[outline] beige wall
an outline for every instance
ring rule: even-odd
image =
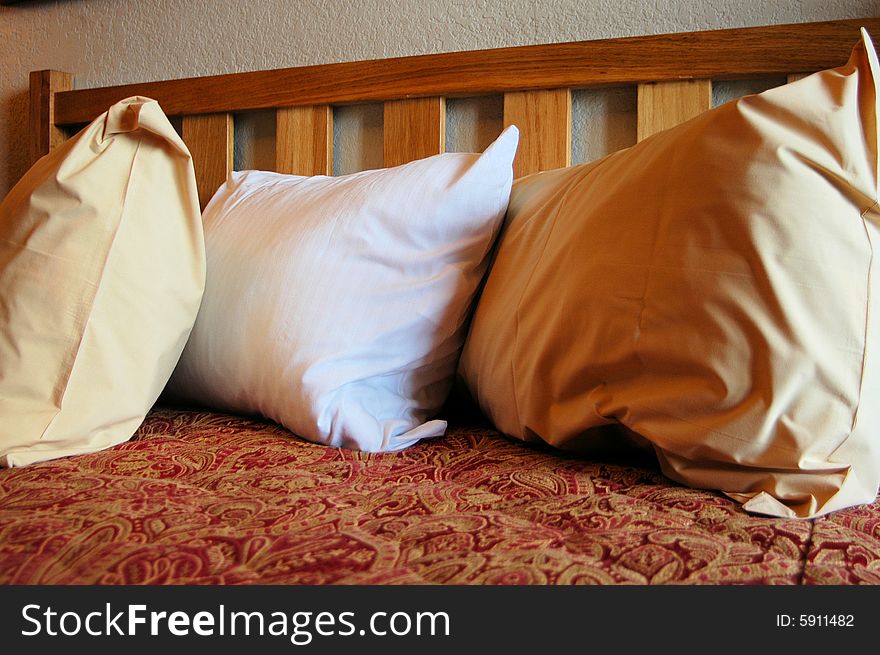
[[[77,88],[158,79],[402,55],[666,32],[868,16],[880,13],[876,0],[55,0],[35,0],[17,5],[0,7],[0,195],[4,195],[27,167],[27,71],[50,67],[75,73]],[[374,138],[376,117],[368,108],[342,114],[341,128],[362,132],[361,146]],[[581,145],[578,158],[586,159],[627,142],[615,132],[613,116],[611,133],[598,133],[599,145]],[[613,93],[582,101],[581,112],[615,110],[626,99]],[[359,146],[338,154],[338,172],[374,162]],[[493,121],[493,103],[463,104],[453,107],[453,115],[475,115],[478,120]],[[466,147],[486,139],[463,128],[451,130],[454,143]],[[259,163],[259,155],[243,153],[245,163]],[[260,127],[244,123],[243,128],[259,135]]]

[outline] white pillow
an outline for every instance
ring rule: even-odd
[[[483,154],[446,153],[393,168],[336,177],[305,177],[253,171],[234,173],[210,202],[204,213],[208,270],[205,297],[190,339],[169,386],[170,396],[231,411],[262,414],[279,422],[295,433],[314,442],[369,451],[402,450],[422,438],[444,434],[445,421],[425,421],[440,409],[451,387],[474,297],[487,266],[487,257],[509,200],[518,130],[508,128]]]

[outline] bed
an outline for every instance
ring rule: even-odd
[[[398,452],[370,453],[309,443],[269,420],[158,403],[130,441],[98,452],[0,470],[0,582],[7,584],[319,584],[570,585],[574,584],[843,585],[880,583],[880,501],[843,509],[810,520],[755,515],[722,493],[683,486],[665,477],[655,458],[639,452],[598,452],[588,457],[506,437],[462,396],[454,395],[441,414],[450,422],[445,438],[424,440]],[[333,107],[356,103],[384,102],[384,164],[391,167],[445,150],[445,98],[503,95],[503,123],[518,125],[521,137],[513,169],[516,177],[572,164],[572,89],[637,86],[639,140],[708,111],[712,102],[712,80],[799,77],[844,63],[862,27],[880,34],[880,18],[761,27],[464,52],[74,90],[72,75],[54,70],[31,73],[31,141],[34,160],[60,146],[71,133],[123,98],[136,95],[157,99],[168,116],[178,117],[182,137],[192,154],[202,208],[232,171],[233,114],[269,109],[276,113],[275,169],[285,174],[319,175],[332,173]]]

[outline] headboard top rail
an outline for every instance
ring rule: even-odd
[[[344,104],[432,96],[466,96],[540,89],[597,87],[690,79],[728,79],[769,76],[814,71],[842,64],[857,38],[860,25],[877,35],[880,31],[880,18],[727,29],[448,53],[229,74],[88,89],[60,91],[55,95],[53,125],[60,126],[87,123],[116,101],[135,94],[156,98],[168,115],[187,115],[323,104]]]

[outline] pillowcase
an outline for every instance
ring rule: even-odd
[[[690,486],[723,490],[759,514],[808,517],[876,499],[880,474],[880,386],[877,295],[878,202],[877,58],[866,32],[847,65],[715,109],[595,163],[529,176],[514,184],[508,220],[461,358],[460,375],[480,406],[501,430],[518,438],[587,451],[606,425],[619,425],[652,445],[667,476]]]
[[[317,443],[369,451],[397,450],[445,431],[445,421],[426,420],[439,410],[451,387],[475,293],[485,273],[488,255],[507,206],[512,180],[512,162],[518,142],[518,130],[509,127],[483,154],[446,153],[396,167],[337,177],[306,177],[254,171],[234,173],[204,210],[208,276],[204,301],[191,337],[169,385],[169,397],[231,411],[260,414]]]
[[[196,317],[204,283],[204,246],[194,172],[190,154],[155,101],[137,96],[118,103],[58,149],[40,159],[0,204],[0,463],[12,466],[102,449],[129,440],[160,393],[176,363]]]

